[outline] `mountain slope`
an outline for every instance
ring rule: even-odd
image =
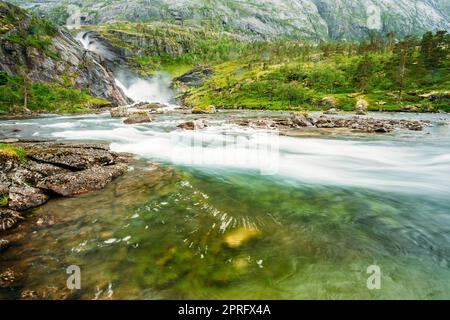
[[[68,32],[53,25],[45,20],[40,19],[13,5],[0,1],[0,70],[6,76],[21,76],[25,82],[31,82],[50,83],[78,90],[84,90],[92,96],[118,104],[126,104],[127,100],[123,93],[116,85],[113,75],[110,70],[97,55],[86,51]]]
[[[165,21],[193,25],[199,25],[261,37],[289,36],[293,37],[300,36],[318,39],[353,39],[367,36],[373,30],[386,33],[393,30],[400,37],[409,34],[420,34],[429,30],[450,30],[450,16],[448,0],[279,0],[110,0],[61,0],[16,0],[19,4],[44,14],[61,23],[68,21],[78,21],[84,24],[103,24],[121,20],[136,21]]]

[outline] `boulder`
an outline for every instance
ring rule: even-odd
[[[23,220],[23,217],[21,216],[19,212],[10,209],[4,208],[0,208],[0,231],[4,231],[14,227],[20,220]]]
[[[190,121],[179,124],[177,127],[186,130],[199,130],[204,128],[208,126],[207,125],[206,121],[202,120],[193,120],[195,121]]]
[[[192,113],[195,114],[211,114],[216,112],[216,110],[215,106],[210,105],[206,107],[193,107],[191,110]]]
[[[128,117],[130,114],[128,107],[124,106],[120,106],[109,110],[111,117],[116,118]]]
[[[60,147],[38,148],[28,151],[27,155],[31,159],[38,162],[42,162],[53,165],[72,170],[79,170],[86,169],[95,165],[109,165],[114,163],[115,159],[111,152],[102,149],[86,148],[78,148],[68,146],[70,147]]]
[[[59,174],[48,177],[44,179],[37,184],[37,187],[63,196],[72,196],[82,194],[88,192],[102,189],[115,178],[123,174],[127,171],[128,165],[124,163],[107,166],[97,166],[78,172],[74,172],[67,174]]]
[[[25,185],[11,187],[9,191],[9,195],[8,208],[18,211],[23,211],[28,209],[37,207],[47,202],[49,198],[48,196],[44,194],[41,190],[24,184]]]
[[[8,248],[10,244],[10,242],[8,240],[4,239],[0,239],[0,252],[1,252]]]
[[[149,123],[153,121],[148,113],[149,112],[142,111],[138,112],[135,112],[129,115],[123,122],[126,124],[132,124]]]
[[[311,121],[307,118],[307,115],[301,114],[293,114],[291,117],[292,122],[294,126],[299,127],[308,127],[312,126],[312,125]]]

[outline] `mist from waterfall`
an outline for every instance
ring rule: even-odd
[[[163,72],[159,72],[153,76],[148,78],[139,77],[130,70],[116,67],[115,73],[114,71],[116,84],[125,94],[129,98],[135,103],[142,102],[156,102],[164,104],[170,104],[174,97],[174,93],[170,86],[171,82],[171,78],[170,74]],[[75,37],[83,46],[87,50],[95,53],[109,61],[115,61],[117,57],[115,53],[110,50],[106,46],[90,35],[89,32],[81,32]]]

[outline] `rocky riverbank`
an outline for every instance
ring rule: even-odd
[[[0,232],[11,229],[24,219],[24,215],[31,209],[38,207],[54,197],[69,197],[104,188],[111,181],[127,172],[128,165],[134,157],[130,154],[112,152],[107,143],[83,143],[73,142],[5,140],[0,142]],[[0,239],[0,250],[4,250],[9,244],[7,240]]]
[[[344,128],[361,132],[374,133],[387,133],[399,129],[403,129],[415,131],[420,131],[431,124],[429,121],[396,119],[378,119],[367,117],[358,116],[348,117],[343,117],[323,114],[316,116],[311,116],[307,114],[294,113],[287,117],[268,118],[246,119],[242,119],[236,120],[236,123],[242,126],[248,126],[253,128],[286,130],[304,128],[308,127],[313,128],[326,128],[335,129]]]

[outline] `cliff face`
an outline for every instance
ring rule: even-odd
[[[138,21],[160,21],[175,22],[185,25],[206,25],[221,29],[259,37],[292,36],[304,36],[317,39],[354,39],[366,36],[373,30],[386,33],[393,30],[399,37],[409,34],[419,34],[431,30],[450,30],[450,6],[447,0],[248,0],[114,0],[15,0],[21,5],[32,9],[64,24],[68,21],[84,24],[103,24],[119,20]]]
[[[47,22],[32,16],[25,11],[7,3],[0,2],[0,70],[6,71],[9,75],[24,74],[31,81],[55,82],[65,85],[69,85],[79,89],[86,89],[92,96],[106,100],[119,105],[127,104],[127,99],[122,91],[115,83],[112,72],[99,56],[86,50],[66,31],[53,26]]]

